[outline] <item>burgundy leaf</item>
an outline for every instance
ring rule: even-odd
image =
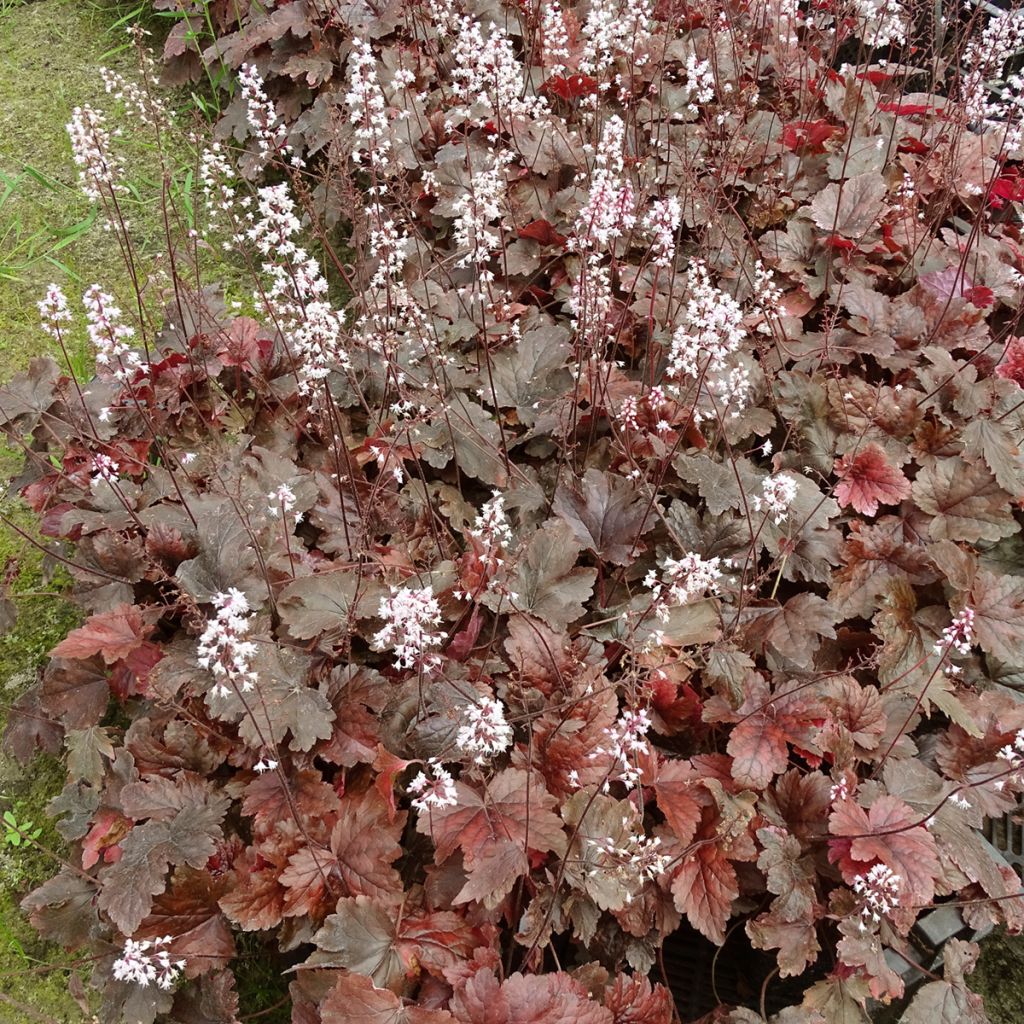
[[[527,867],[525,851],[562,853],[565,849],[566,839],[561,820],[551,810],[555,802],[537,778],[530,779],[524,770],[508,768],[492,778],[484,790],[460,781],[456,784],[457,801],[454,807],[433,808],[418,814],[416,830],[433,838],[438,863],[442,863],[460,849],[469,875],[469,882],[488,892],[510,883],[508,854],[512,856],[512,863],[518,863],[520,873]]]
[[[677,909],[687,915],[691,925],[717,946],[724,944],[726,923],[731,913],[732,902],[740,894],[735,868],[722,853],[717,843],[696,848],[683,860],[672,882],[672,891]]]
[[[405,1005],[400,997],[388,990],[376,988],[371,979],[363,975],[345,972],[341,975],[320,1007],[319,1020],[324,1024],[455,1024],[456,1019],[447,1011]]]
[[[527,976],[515,973],[500,983],[490,970],[481,970],[471,977],[452,999],[451,1012],[459,1024],[614,1024],[612,1012],[594,1001],[584,987],[564,973]]]
[[[641,534],[655,523],[647,501],[627,480],[592,468],[585,473],[578,489],[563,483],[556,493],[552,508],[569,526],[579,544],[617,565],[624,565],[643,550],[638,541]]]
[[[874,516],[880,504],[897,505],[911,494],[910,483],[899,469],[891,465],[884,451],[876,444],[870,443],[851,456],[845,456],[837,461],[835,471],[840,481],[836,488],[836,496],[842,506],[851,506],[863,515]]]
[[[402,887],[398,873],[391,865],[403,854],[400,840],[405,824],[405,814],[400,814],[392,818],[386,802],[375,788],[358,795],[346,795],[342,801],[339,815],[331,836],[331,848],[337,858],[338,870],[349,892],[354,895],[378,896],[401,891]]]
[[[99,653],[108,665],[129,656],[141,645],[151,629],[152,614],[131,604],[121,604],[111,611],[91,616],[84,625],[70,632],[67,637],[50,652],[53,658],[88,659]]]
[[[867,812],[850,799],[837,802],[829,819],[830,833],[837,838],[829,843],[829,858],[840,867],[848,885],[877,862],[885,864],[900,877],[904,890],[916,905],[926,905],[934,897],[935,881],[941,872],[934,838],[914,811],[906,803],[892,796],[884,795],[875,799]]]

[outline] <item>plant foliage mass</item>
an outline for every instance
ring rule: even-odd
[[[715,1010],[715,1021],[823,1024],[867,1020],[868,1006],[905,997],[901,965],[917,917],[940,902],[956,902],[968,924],[1024,928],[1020,881],[981,838],[984,819],[1013,810],[1024,787],[1024,586],[1021,533],[1024,343],[1016,333],[1022,271],[1019,86],[1009,62],[1022,38],[1016,17],[967,13],[946,46],[921,13],[898,5],[546,4],[542,6],[296,3],[187,5],[164,53],[177,68],[240,70],[218,143],[198,156],[204,201],[180,239],[168,238],[170,273],[119,302],[94,285],[80,314],[54,288],[40,310],[59,344],[84,320],[97,355],[96,376],[83,382],[42,358],[0,395],[0,420],[27,457],[16,485],[68,566],[83,615],[11,716],[6,742],[20,757],[67,748],[69,782],[54,804],[70,858],[23,906],[45,937],[93,954],[106,1020],[234,1022],[240,1014],[232,969],[241,933],[255,933],[288,976],[295,1024],[666,1024],[678,1018],[659,960],[670,936],[721,946],[732,934],[776,961],[758,1002]],[[72,119],[81,183],[123,241],[115,145],[92,109]],[[985,1020],[966,982],[977,947],[950,942],[943,972],[913,996],[906,1022]],[[199,245],[230,245],[252,256],[255,307],[245,316],[192,274]],[[340,257],[330,227],[347,226],[353,253]]]

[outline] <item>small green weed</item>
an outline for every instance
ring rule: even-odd
[[[4,829],[3,841],[6,845],[17,848],[29,842],[38,840],[43,831],[41,827],[34,827],[34,822],[27,819],[20,820],[13,810],[8,810],[3,813],[1,823]]]

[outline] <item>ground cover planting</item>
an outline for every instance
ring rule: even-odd
[[[160,191],[165,251],[155,268],[134,272],[123,155],[107,107],[120,103],[159,140],[175,121],[156,91],[125,82],[67,116],[79,185],[123,254],[130,288],[53,285],[39,296],[39,328],[53,347],[0,392],[0,421],[23,460],[15,481],[82,614],[9,714],[5,742],[15,756],[66,752],[68,782],[51,807],[68,850],[22,906],[38,932],[89,962],[104,1021],[244,1020],[235,974],[256,960],[282,980],[281,1011],[299,1024],[667,1024],[682,1018],[664,950],[678,941],[771,965],[705,1019],[733,1024],[846,1024],[894,1009],[906,1023],[988,1019],[969,983],[978,945],[953,938],[937,968],[921,964],[910,932],[935,905],[954,904],[969,929],[1024,927],[1020,879],[983,838],[984,821],[1014,810],[1024,786],[1024,561],[1021,543],[1024,342],[1019,335],[1022,20],[968,7],[945,19],[903,4],[652,4],[323,4],[154,4],[175,23],[164,52],[171,80],[195,79],[218,137],[196,136],[194,189]],[[225,250],[249,272],[252,296],[225,298],[206,257]],[[906,967],[926,967],[924,984],[907,991]],[[688,983],[715,992],[715,968]]]

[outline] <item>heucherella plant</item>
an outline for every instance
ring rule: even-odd
[[[119,103],[153,131],[152,160],[177,125],[144,60],[139,81],[105,75],[106,97],[68,116],[79,183],[131,264],[129,294],[109,282],[52,285],[40,298],[41,338],[55,350],[0,391],[0,424],[26,463],[12,485],[38,517],[38,542],[65,568],[83,617],[7,715],[6,745],[19,758],[67,749],[68,785],[53,805],[67,849],[23,907],[42,935],[91,957],[99,1020],[230,1024],[264,1012],[241,981],[254,960],[301,1024],[675,1024],[688,1015],[730,1024],[849,1024],[885,1004],[907,1024],[984,1019],[965,979],[978,949],[956,940],[917,992],[900,964],[919,960],[917,923],[939,906],[972,929],[1024,930],[1021,880],[983,838],[987,820],[1016,813],[1024,790],[1024,586],[1019,555],[1024,489],[1024,343],[1019,326],[1024,196],[1019,13],[966,9],[954,32],[914,3],[479,2],[203,4],[180,0],[161,75],[172,82],[202,71],[230,87],[215,136],[196,135],[194,169],[159,173],[167,252],[140,257],[130,225],[132,158],[107,107]],[[741,966],[747,987],[730,986],[719,968],[679,982],[661,967],[679,960]],[[248,277],[225,294],[207,277],[212,255],[227,252]]]

